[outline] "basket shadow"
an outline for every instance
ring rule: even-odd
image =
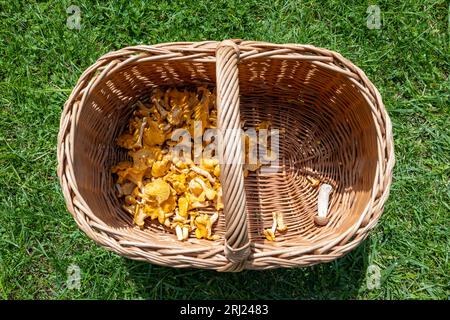
[[[280,269],[261,271],[246,270],[240,273],[220,273],[212,271],[193,269],[179,269],[157,266],[143,262],[131,260],[126,260],[126,264],[129,269],[130,280],[136,285],[138,296],[145,299],[197,299],[201,300],[214,299],[348,299],[355,299],[365,287],[364,281],[368,264],[368,259],[370,248],[370,240],[365,240],[354,250],[343,257],[332,262],[304,268]]]

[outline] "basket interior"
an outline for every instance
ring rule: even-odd
[[[272,211],[282,211],[289,231],[277,237],[277,242],[265,242],[269,246],[307,246],[335,237],[353,225],[361,215],[369,201],[376,172],[377,150],[376,133],[370,109],[359,90],[346,77],[331,71],[322,69],[306,61],[260,59],[240,63],[239,69],[241,104],[241,118],[248,126],[264,120],[270,120],[273,128],[280,129],[280,162],[272,173],[254,172],[245,179],[251,241],[264,242],[263,229],[272,226]],[[175,236],[158,225],[148,222],[143,230],[133,225],[131,216],[123,210],[113,191],[113,178],[110,171],[112,165],[126,158],[126,153],[115,145],[115,139],[125,127],[131,114],[131,104],[149,94],[150,88],[161,85],[183,86],[215,83],[215,64],[183,61],[171,62],[146,62],[133,65],[109,75],[91,92],[79,115],[76,125],[73,162],[78,190],[93,213],[109,227],[120,229],[133,239],[145,242],[157,241],[168,246],[213,245],[211,241],[193,239],[182,244],[177,241]],[[317,211],[317,188],[312,188],[306,178],[308,174],[334,186],[329,211],[330,221],[325,227],[317,227],[312,220]],[[215,229],[216,234],[223,236],[225,229],[222,216]]]

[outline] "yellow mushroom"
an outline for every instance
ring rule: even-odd
[[[133,159],[133,166],[141,170],[145,170],[149,167],[152,166],[155,161],[161,153],[161,149],[156,147],[144,147],[135,151],[130,151],[129,154]]]
[[[163,180],[161,179],[157,179],[145,185],[143,192],[146,197],[151,199],[154,198],[160,204],[167,200],[171,194],[171,190],[169,184]]]
[[[162,159],[164,160],[158,161],[156,161],[153,165],[151,171],[151,175],[154,177],[160,177],[164,176],[168,172],[170,167],[170,163],[166,160]]]
[[[194,165],[191,157],[196,155],[184,153],[181,157],[172,156],[172,148],[177,144],[170,139],[175,129],[187,129],[193,134],[196,125],[201,124],[202,130],[215,127],[217,123],[217,113],[215,109],[215,92],[201,86],[195,91],[171,89],[154,89],[149,100],[138,101],[129,123],[127,131],[117,138],[117,145],[129,150],[128,154],[133,161],[123,161],[111,168],[112,173],[117,174],[116,187],[118,196],[123,199],[124,209],[131,214],[136,225],[143,227],[146,218],[157,220],[160,224],[173,230],[180,241],[188,240],[191,230],[197,238],[215,240],[218,236],[212,234],[212,227],[218,221],[219,211],[223,209],[221,185],[217,178],[220,176],[220,167],[217,159],[201,158],[200,165]],[[199,208],[214,208],[218,211],[211,215],[194,211]],[[204,142],[203,147],[207,147],[213,140]]]
[[[222,187],[220,186],[217,191],[216,196],[215,200],[214,198],[215,204],[216,211],[217,210],[221,210],[225,207],[224,206],[222,199]]]
[[[198,197],[202,194],[203,190],[201,183],[199,183],[194,177],[189,183],[189,188],[191,192],[192,192],[194,196]]]
[[[111,172],[114,173],[119,173],[117,172],[122,171],[132,167],[133,165],[133,163],[129,161],[123,161],[121,162],[120,162],[116,165],[111,168]]]
[[[123,148],[128,149],[132,149],[135,144],[134,138],[133,135],[132,135],[128,133],[124,133],[118,137],[116,141],[117,145]]]
[[[273,223],[271,228],[269,229],[265,229],[263,232],[267,240],[272,241],[276,241],[275,233],[277,229],[277,214],[278,213],[274,212],[272,214]]]
[[[319,186],[320,182],[321,181],[311,176],[307,176],[307,180],[308,180],[312,187],[316,187]]]
[[[117,181],[120,184],[127,180],[133,183],[139,187],[137,188],[141,188],[142,184],[142,181],[145,174],[145,170],[141,170],[133,167],[132,168],[128,168],[124,170],[116,172],[119,178]]]
[[[147,126],[143,131],[143,143],[147,146],[151,146],[160,145],[164,143],[165,139],[165,134],[163,130],[159,128],[158,122],[154,121],[149,121],[146,126]]]
[[[187,191],[186,184],[186,175],[182,173],[170,172],[164,176],[163,179],[171,184],[176,193],[180,195]]]
[[[207,199],[209,200],[213,200],[216,196],[216,191],[215,191],[201,179],[197,177],[192,180],[193,181],[197,182],[202,188],[202,192],[204,192]]]
[[[188,208],[189,204],[187,199],[185,198],[187,197],[182,197],[178,198],[178,205],[179,215],[185,218],[189,217],[188,216]]]
[[[203,239],[201,238],[207,239],[208,237],[208,224],[210,224],[210,220],[208,215],[206,214],[201,214],[195,218],[195,225],[196,227],[195,234],[198,239]]]
[[[152,203],[146,202],[143,209],[146,215],[152,220],[154,220],[158,218],[160,209],[158,205],[156,203]]]
[[[198,215],[195,219],[195,223],[196,229],[195,234],[198,239],[204,238],[205,239],[214,240],[218,238],[218,236],[212,235],[212,228],[213,224],[217,221],[218,217],[218,216],[217,212],[210,216],[207,214],[202,214]]]
[[[177,205],[177,199],[176,195],[171,194],[167,199],[160,204],[160,205],[162,209],[166,214],[166,218],[167,216],[167,214],[173,214],[174,211]]]
[[[125,203],[128,205],[135,205],[137,202],[136,198],[130,195],[126,195],[128,196],[125,196]]]
[[[218,165],[216,165],[214,169],[213,174],[217,177],[221,176],[220,175],[221,169],[220,171],[220,166]]]
[[[136,205],[134,219],[133,218],[134,223],[140,227],[144,226],[144,221],[147,216],[144,211],[140,206]]]
[[[272,231],[271,229],[265,229],[263,232],[263,233],[267,240],[272,241],[276,241],[275,235]]]

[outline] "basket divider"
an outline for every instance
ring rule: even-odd
[[[218,119],[218,149],[221,168],[220,180],[222,184],[225,222],[226,229],[225,236],[225,256],[230,262],[219,271],[238,271],[242,270],[251,251],[248,230],[248,224],[242,162],[244,158],[240,121],[239,82],[238,73],[239,47],[232,40],[226,40],[218,45],[216,52],[217,101]]]

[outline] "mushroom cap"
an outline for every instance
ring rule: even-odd
[[[329,222],[329,218],[327,217],[322,217],[317,215],[315,216],[314,217],[314,221],[316,225],[320,226],[324,226]]]

